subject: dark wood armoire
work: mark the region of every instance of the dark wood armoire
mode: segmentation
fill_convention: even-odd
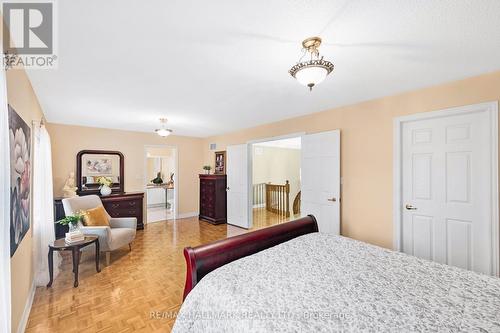
[[[200,208],[199,219],[215,224],[227,223],[227,211],[226,207],[227,197],[226,190],[227,182],[225,174],[215,174],[211,175],[203,174],[199,174],[200,184]]]

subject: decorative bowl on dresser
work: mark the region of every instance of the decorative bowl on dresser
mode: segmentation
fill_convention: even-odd
[[[137,217],[137,230],[141,230],[144,229],[143,218],[143,204],[144,192],[128,192],[126,193],[114,193],[108,196],[100,196],[102,202],[104,207],[111,217]],[[57,221],[65,217],[63,206],[61,200],[64,198],[55,198],[54,203],[54,216],[56,221]],[[64,237],[66,232],[68,232],[68,227],[55,223],[55,230],[56,238]]]
[[[208,174],[199,174],[200,184],[200,206],[199,219],[215,224],[227,223],[226,206],[227,195],[226,190],[226,175],[222,174],[206,175]]]

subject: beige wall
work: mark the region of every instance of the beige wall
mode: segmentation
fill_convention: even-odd
[[[32,224],[30,229],[20,244],[11,260],[11,277],[12,299],[12,332],[17,331],[31,288],[34,274],[32,254]],[[41,121],[43,113],[27,76],[23,70],[9,70],[7,73],[7,82],[8,102],[24,120],[27,124],[31,126],[33,120]],[[33,164],[33,150],[31,150],[32,154],[32,166]]]
[[[205,139],[203,147],[208,147],[208,143],[217,143],[217,150],[224,150],[227,145],[244,143],[250,140],[270,137],[303,131],[310,133],[339,129],[341,133],[341,175],[343,179],[341,212],[342,216],[341,231],[343,235],[362,240],[385,247],[392,247],[392,174],[393,117],[489,101],[498,101],[500,97],[500,71],[432,87],[317,113]],[[213,152],[205,149],[205,163],[214,164]]]
[[[305,131],[311,133],[337,129],[341,130],[342,220],[342,234],[390,248],[392,244],[392,144],[393,117],[500,99],[500,71],[464,80],[344,107],[218,136],[202,139],[174,136],[163,139],[152,133],[145,133],[53,124],[47,126],[52,139],[54,185],[55,195],[59,195],[68,173],[75,170],[77,151],[85,149],[121,150],[125,156],[125,191],[143,191],[144,173],[144,145],[177,145],[179,157],[179,213],[198,211],[198,183],[197,176],[203,164],[214,164],[213,152],[206,149],[209,143],[217,142],[217,150],[223,150],[227,145],[242,143],[252,140]],[[12,280],[12,322],[13,331],[17,330],[29,293],[33,277],[32,246],[31,227],[11,260]],[[28,79],[23,71],[13,70],[7,72],[8,101],[27,123],[42,118],[42,111]]]
[[[62,189],[70,171],[76,170],[76,156],[79,151],[87,149],[110,150],[122,151],[125,158],[125,191],[129,192],[138,191],[144,191],[145,183],[145,145],[169,145],[176,146],[178,150],[178,178],[179,214],[198,212],[198,175],[201,170],[203,160],[202,139],[172,135],[166,138],[161,137],[154,133],[137,132],[55,124],[47,124],[48,131],[51,137],[53,162],[54,192],[56,196],[62,195]]]
[[[287,179],[290,183],[290,194],[289,199],[291,204],[300,188],[300,169],[301,151],[298,149],[283,148],[262,146],[253,145],[253,183],[256,184],[263,183],[284,184]]]

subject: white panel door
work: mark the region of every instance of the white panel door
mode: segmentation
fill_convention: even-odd
[[[227,146],[227,223],[244,228],[249,228],[251,227],[249,223],[250,219],[249,214],[249,200],[248,165],[248,147],[246,144]]]
[[[490,183],[491,179],[490,135],[489,114],[485,112],[475,112],[423,120],[417,120],[403,123],[402,130],[402,245],[401,249],[406,253],[427,259],[487,274],[492,274],[491,199]]]
[[[303,136],[301,150],[302,154],[301,163],[301,211],[302,217],[312,213],[317,219],[320,232],[336,234],[340,234],[340,132],[336,129],[335,131],[325,132]]]

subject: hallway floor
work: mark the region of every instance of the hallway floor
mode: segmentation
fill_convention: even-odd
[[[274,225],[279,224],[293,220],[300,217],[300,213],[295,217],[292,216],[287,218],[283,215],[276,214],[268,211],[264,207],[260,208],[253,208],[253,223],[252,230],[268,227]]]
[[[159,207],[148,207],[147,210],[147,223],[151,223],[156,222],[169,220],[174,218],[174,214],[172,209],[168,209],[163,206]]]

